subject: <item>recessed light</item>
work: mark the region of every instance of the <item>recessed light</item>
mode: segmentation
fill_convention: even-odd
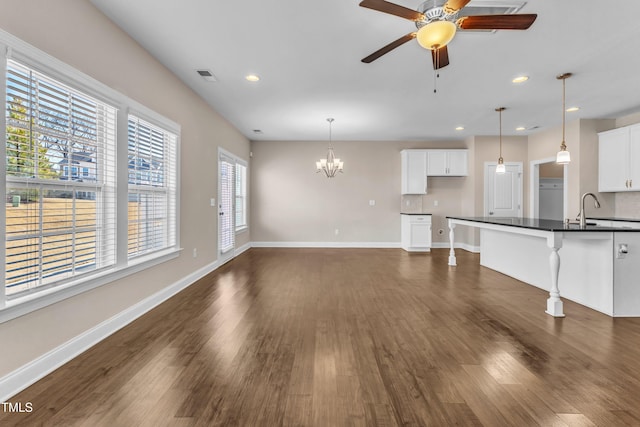
[[[519,131],[524,131],[526,128],[522,126],[518,127],[514,130]]]
[[[258,75],[252,74],[250,74],[245,76],[245,79],[250,82],[256,82],[260,80],[260,78]]]
[[[515,83],[522,83],[528,80],[530,78],[527,76],[522,75],[524,76],[518,76],[514,78],[513,78],[512,82]]]
[[[570,107],[566,109],[566,112],[574,112],[579,110],[580,108],[581,107],[573,106],[575,107]]]
[[[464,127],[463,126],[459,126],[455,128],[456,131],[460,131],[464,130]]]

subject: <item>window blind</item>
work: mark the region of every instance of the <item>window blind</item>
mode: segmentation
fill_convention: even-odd
[[[177,237],[177,136],[134,115],[130,115],[128,121],[128,257],[132,258],[176,245]]]
[[[115,154],[116,112],[115,108],[46,76],[16,61],[8,60],[6,79],[6,172],[5,277],[6,295],[11,295],[61,283],[115,263]]]
[[[225,253],[233,249],[235,244],[235,231],[233,214],[234,194],[234,161],[220,154],[219,167],[220,184],[219,207],[219,230],[220,252]]]
[[[247,227],[246,198],[247,189],[246,186],[246,177],[247,167],[236,162],[235,181],[235,228]]]

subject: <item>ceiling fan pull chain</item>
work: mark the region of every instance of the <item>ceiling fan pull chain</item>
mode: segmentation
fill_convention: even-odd
[[[439,78],[440,58],[440,53],[439,49],[436,49],[434,53],[435,53],[435,59],[434,80],[434,93],[437,93],[437,79]]]
[[[438,71],[434,70],[434,88],[433,92],[436,93],[437,93],[437,78],[436,76],[437,72]]]

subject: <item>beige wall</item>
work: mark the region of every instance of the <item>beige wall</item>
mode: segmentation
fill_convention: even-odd
[[[596,212],[588,208],[587,213],[591,216],[613,216],[615,212],[615,195],[608,193],[598,193],[598,145],[597,132],[613,128],[613,120],[576,120],[566,124],[565,140],[571,155],[571,162],[568,166],[567,211],[569,218],[573,219],[580,209],[580,199],[582,194],[586,192],[594,192],[602,203],[602,208]],[[530,136],[528,146],[528,154],[529,162],[554,157],[558,150],[562,139],[562,127],[557,127],[539,132]]]
[[[217,150],[219,145],[248,161],[249,155],[249,142],[193,92],[104,16],[86,0],[34,0],[17,3],[3,0],[0,4],[0,28],[12,34],[156,111],[181,125],[181,244],[186,250],[179,258],[2,324],[0,324],[0,340],[2,347],[0,362],[0,377],[27,363],[202,267],[213,263],[217,257],[217,220],[214,209],[209,206],[209,199],[217,196]],[[249,233],[242,233],[239,244],[250,241]],[[198,249],[198,257],[194,259],[191,255],[193,247]]]
[[[251,216],[252,241],[257,242],[314,242],[383,243],[398,244],[400,240],[400,211],[432,213],[433,242],[448,243],[446,215],[478,216],[483,214],[484,192],[484,163],[497,161],[499,149],[498,137],[476,137],[456,142],[373,142],[367,141],[333,142],[335,152],[345,163],[345,172],[332,179],[315,173],[315,161],[326,155],[327,142],[265,141],[252,141],[252,199]],[[428,194],[423,196],[400,196],[400,150],[408,148],[469,148],[469,175],[465,177],[428,177]],[[527,167],[527,137],[504,137],[503,142],[503,156],[507,162],[522,162],[526,173]],[[462,229],[457,237],[462,243],[477,244],[475,234]],[[376,206],[369,206],[369,200],[376,200]],[[528,182],[525,174],[525,188]]]
[[[553,162],[546,163],[540,164],[539,171],[539,178],[564,178],[564,166],[560,164]]]
[[[408,148],[466,148],[464,142],[377,142],[366,141],[332,142],[336,155],[345,162],[344,173],[330,179],[315,173],[315,161],[326,156],[328,142],[264,141],[255,141],[251,144],[253,156],[251,162],[252,174],[251,181],[252,195],[251,218],[252,240],[256,242],[309,242],[388,243],[398,245],[400,241],[400,209],[434,214],[434,228],[444,227],[444,215],[462,214],[468,191],[464,188],[470,177],[428,178],[428,196],[400,196],[400,150]],[[410,201],[412,209],[406,207],[403,202]],[[369,200],[375,200],[375,206],[369,206]],[[435,199],[439,204],[438,208],[433,206]]]

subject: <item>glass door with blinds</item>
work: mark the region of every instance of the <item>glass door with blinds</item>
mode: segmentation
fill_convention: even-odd
[[[218,249],[218,257],[221,264],[226,262],[233,258],[234,254],[235,242],[234,205],[234,182],[235,160],[230,156],[220,151],[218,169],[219,173],[218,182],[218,231],[219,240]]]

